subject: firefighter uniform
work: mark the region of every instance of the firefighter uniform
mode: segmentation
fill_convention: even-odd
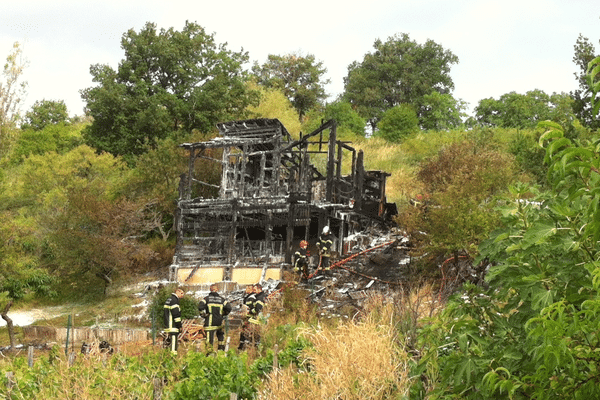
[[[330,264],[331,250],[333,243],[332,237],[329,231],[329,227],[326,226],[323,230],[323,232],[319,239],[317,245],[319,249],[320,259],[320,265],[319,269],[324,271],[328,271],[331,269]]]
[[[261,337],[261,325],[263,324],[262,317],[262,312],[264,307],[265,301],[265,294],[262,290],[262,285],[256,284],[254,287],[254,296],[255,296],[253,305],[250,311],[250,316],[249,320],[251,332],[251,341],[255,347],[259,345]]]
[[[308,258],[310,255],[307,248],[308,244],[305,240],[300,242],[300,249],[297,250],[294,255],[294,271],[299,274],[299,281],[306,281],[309,276],[309,265]]]
[[[252,336],[252,328],[250,324],[249,320],[251,316],[250,311],[253,308],[256,297],[255,297],[253,285],[248,285],[246,288],[246,292],[242,300],[242,306],[244,310],[244,314],[238,349],[243,351],[247,344],[251,342]]]
[[[172,353],[177,355],[178,345],[178,336],[182,326],[181,312],[179,302],[180,297],[183,297],[183,291],[180,288],[167,299],[164,305],[163,320],[165,327],[165,332],[168,336],[167,337],[168,343]]]
[[[215,334],[218,340],[218,350],[225,350],[224,331],[223,332],[225,318],[231,311],[232,308],[230,303],[217,293],[216,284],[210,287],[210,293],[199,302],[198,309],[201,315],[204,319],[204,328],[207,335],[207,349],[212,352]]]

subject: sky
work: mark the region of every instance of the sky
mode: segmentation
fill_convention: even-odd
[[[459,63],[452,65],[450,74],[455,86],[453,96],[469,103],[470,111],[484,98],[496,98],[513,91],[522,94],[538,88],[548,94],[573,91],[579,87],[574,74],[579,72],[573,60],[575,42],[580,34],[589,39],[596,49],[596,54],[600,53],[600,3],[596,0],[433,0],[308,0],[293,2],[266,0],[161,1],[153,0],[24,0],[16,1],[0,0],[0,57],[3,63],[14,42],[20,42],[27,64],[22,79],[28,83],[27,96],[21,106],[22,112],[28,111],[37,100],[64,100],[71,116],[84,114],[84,105],[79,90],[94,86],[89,71],[91,64],[106,64],[116,70],[124,55],[119,42],[129,28],[139,32],[147,22],[155,23],[158,28],[181,30],[186,21],[195,22],[213,34],[217,43],[226,44],[230,51],[247,51],[251,62],[265,63],[268,55],[311,54],[327,68],[326,78],[332,81],[326,88],[331,102],[342,92],[348,66],[355,61],[361,62],[366,54],[372,52],[374,42],[405,33],[420,45],[431,39],[459,57]]]

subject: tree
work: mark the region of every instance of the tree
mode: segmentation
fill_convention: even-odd
[[[479,104],[475,109],[475,117],[480,125],[509,128],[517,128],[521,129],[530,128],[534,128],[540,121],[549,120],[563,123],[567,126],[571,125],[575,119],[570,108],[571,102],[567,94],[558,94],[554,93],[550,96],[541,90],[536,89],[522,94],[511,92],[504,94],[497,100],[490,98],[480,100]]]
[[[412,105],[406,104],[401,104],[399,105],[387,110],[383,115],[379,124],[379,130],[376,134],[391,142],[399,142],[407,136],[419,130],[417,115]]]
[[[146,215],[144,219],[146,225],[143,231],[154,234],[159,234],[161,239],[165,242],[169,239],[173,225],[173,205],[177,202],[178,194],[179,177],[189,168],[189,161],[183,149],[171,138],[158,141],[156,147],[136,157],[135,167],[128,176],[123,190],[127,195],[129,199],[136,202]],[[203,170],[203,178],[208,180],[208,176],[214,174],[207,168]]]
[[[314,55],[308,54],[305,56],[295,53],[291,53],[283,56],[273,55],[269,55],[267,61],[261,66],[255,63],[252,70],[258,79],[258,83],[269,88],[275,88],[281,90],[294,106],[298,113],[301,120],[308,111],[322,103],[327,97],[324,86],[330,82],[330,79],[323,80],[323,76],[327,71],[322,62],[317,62]]]
[[[36,101],[29,112],[27,111],[24,118],[24,123],[20,125],[22,129],[42,130],[48,125],[62,123],[68,123],[69,118],[68,114],[67,107],[63,100],[56,101],[50,100],[44,100],[40,101]]]
[[[421,103],[424,96],[434,91],[447,95],[455,87],[450,75],[450,68],[452,64],[458,63],[458,58],[450,51],[431,40],[422,45],[410,39],[408,34],[391,36],[385,43],[378,39],[374,44],[375,52],[365,54],[362,62],[354,62],[348,66],[348,74],[344,79],[345,88],[343,98],[351,103],[362,117],[366,118],[374,131],[384,112],[388,109],[404,103],[418,107]]]
[[[11,178],[17,183],[12,183],[13,190],[5,201],[12,209],[22,208],[37,216],[37,229],[47,249],[40,262],[63,282],[80,291],[94,292],[93,288],[99,287],[98,282],[103,282],[105,291],[117,276],[122,276],[137,271],[143,271],[155,255],[152,249],[141,240],[151,231],[155,230],[153,209],[147,206],[146,197],[135,199],[126,197],[125,185],[131,172],[122,160],[107,153],[98,154],[90,147],[83,145],[63,154],[52,152],[29,156],[18,169],[19,175]]]
[[[592,116],[596,119],[600,110],[600,99],[598,98],[598,94],[600,91],[600,73],[600,57],[597,57],[588,64],[588,82],[591,92],[591,96]]]
[[[26,81],[20,82],[20,79],[27,64],[22,58],[22,49],[19,43],[15,41],[12,52],[8,56],[4,65],[2,75],[4,80],[0,80],[0,156],[4,154],[8,149],[13,139],[15,125],[19,116],[19,108],[25,94],[27,85]]]
[[[366,123],[364,119],[358,115],[358,114],[352,107],[350,103],[342,101],[337,101],[326,105],[324,110],[323,115],[325,121],[332,119],[336,121],[338,128],[346,128],[358,136],[364,136]]]
[[[426,130],[447,130],[461,126],[463,117],[467,117],[465,111],[467,107],[466,103],[461,100],[457,100],[450,94],[444,94],[434,91],[423,97],[420,109],[421,121],[420,119],[421,127]]]
[[[81,124],[71,124],[59,123],[57,124],[49,124],[40,130],[35,130],[31,128],[21,131],[13,146],[8,157],[9,162],[14,165],[22,163],[25,158],[31,155],[40,155],[52,151],[62,154],[67,152],[83,144],[83,140],[81,132],[83,128]]]
[[[15,338],[12,320],[9,316],[9,311],[14,303],[30,295],[52,295],[51,284],[53,280],[45,268],[40,266],[38,253],[40,249],[39,241],[32,218],[27,218],[11,211],[5,210],[0,212],[0,253],[0,316],[6,321],[11,348],[15,346]]]
[[[264,86],[260,86],[252,80],[249,82],[250,90],[255,91],[259,94],[259,103],[248,106],[249,116],[252,118],[272,118],[279,119],[286,128],[290,134],[297,136],[300,130],[300,121],[298,113],[281,89],[273,88],[268,88]]]
[[[116,71],[106,65],[92,65],[90,71],[97,86],[84,89],[81,94],[86,103],[86,112],[93,117],[93,122],[84,133],[87,143],[99,150],[107,151],[115,155],[137,155],[155,146],[158,140],[171,136],[188,134],[195,129],[207,133],[220,121],[239,118],[244,115],[247,105],[256,100],[245,84],[246,75],[241,66],[249,60],[247,53],[228,51],[225,45],[216,45],[213,35],[207,34],[203,28],[195,23],[186,22],[181,32],[172,29],[157,31],[156,24],[148,23],[137,33],[131,29],[122,36],[121,45],[126,54]]]
[[[600,82],[600,78],[597,74],[591,83],[588,79],[589,75],[588,67],[591,61],[597,57],[596,51],[592,43],[585,37],[580,34],[574,46],[574,53],[573,61],[579,68],[579,72],[574,73],[580,88],[570,93],[574,100],[573,107],[573,111],[582,124],[593,130],[600,128],[600,121],[593,114],[590,98],[591,89],[590,85]]]
[[[65,207],[43,225],[48,228],[50,244],[57,250],[53,271],[75,290],[93,292],[93,288],[98,287],[98,278],[104,285],[103,295],[106,295],[108,289],[116,277],[123,276],[136,272],[147,272],[147,266],[155,254],[151,247],[138,240],[148,226],[144,219],[146,209],[134,201],[121,197],[114,200],[103,196],[104,186],[99,184],[74,187],[67,190]],[[154,224],[149,229],[155,229]]]
[[[322,109],[312,109],[305,117],[302,128],[304,132],[309,133],[320,127],[323,121],[336,120],[338,136],[342,137],[348,133],[350,138],[353,136],[364,137],[366,124],[364,118],[360,117],[357,112],[353,109],[351,104],[342,100],[338,100],[328,104]]]
[[[600,316],[600,274],[598,241],[600,237],[600,157],[597,151],[599,143],[597,139],[586,145],[568,139],[560,126],[551,122],[544,122],[539,125],[546,130],[539,141],[545,147],[548,179],[552,187],[550,191],[541,193],[534,187],[518,185],[511,188],[511,196],[498,206],[503,223],[481,245],[479,259],[489,264],[489,291],[469,285],[449,303],[436,330],[444,348],[432,346],[440,356],[438,371],[443,371],[437,397],[446,398],[451,392],[465,399],[497,398],[574,399],[600,398],[598,363],[600,340],[597,321]]]
[[[514,179],[513,160],[509,155],[495,150],[492,145],[478,143],[471,141],[461,141],[450,145],[443,149],[434,157],[422,163],[417,176],[424,190],[422,194],[428,203],[417,206],[407,205],[400,210],[398,222],[405,226],[416,242],[421,242],[420,250],[433,254],[445,254],[462,252],[474,257],[477,253],[477,246],[497,226],[499,215],[491,210],[494,203],[490,201],[493,197],[501,194]]]

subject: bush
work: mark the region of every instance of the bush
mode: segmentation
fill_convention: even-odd
[[[247,356],[244,352],[239,357],[232,352],[226,353],[219,352],[215,357],[206,357],[203,353],[193,352],[188,352],[180,378],[167,398],[173,400],[201,399],[226,400],[230,399],[231,393],[236,393],[240,399],[253,399],[260,380],[257,375],[251,373],[247,365]]]
[[[163,314],[164,304],[169,296],[175,291],[175,285],[171,285],[161,288],[153,298],[150,306],[148,309],[148,318],[153,319],[156,321],[157,326],[164,328]],[[185,296],[180,299],[180,306],[182,317],[182,319],[194,319],[198,314],[197,301],[189,296]]]
[[[498,213],[493,212],[493,198],[504,191],[514,178],[512,158],[506,154],[469,141],[465,141],[451,145],[439,152],[437,156],[422,165],[417,175],[425,192],[423,196],[425,200],[420,206],[405,205],[401,209],[396,221],[410,233],[415,241],[421,241],[421,252],[452,253],[463,250],[473,256],[477,253],[476,247],[498,224]]]
[[[391,142],[399,142],[409,135],[418,131],[419,129],[419,121],[416,112],[412,106],[408,104],[401,104],[388,110],[384,113],[381,120],[377,126],[378,130],[377,135]]]

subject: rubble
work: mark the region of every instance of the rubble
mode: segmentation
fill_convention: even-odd
[[[272,279],[280,281],[284,267],[289,265],[300,240],[316,241],[324,226],[328,226],[335,237],[333,247],[341,256],[349,253],[354,246],[367,247],[368,243],[355,234],[370,227],[392,225],[392,218],[396,213],[395,204],[387,202],[385,191],[388,172],[364,170],[364,154],[336,138],[336,123],[331,119],[310,134],[294,139],[277,119],[255,119],[217,124],[221,136],[206,142],[181,144],[189,153],[189,170],[181,176],[174,228],[177,233],[177,242],[173,264],[169,267],[170,280],[189,285],[200,285],[212,282],[236,282],[241,285]],[[349,174],[342,175],[343,167],[348,170]]]

